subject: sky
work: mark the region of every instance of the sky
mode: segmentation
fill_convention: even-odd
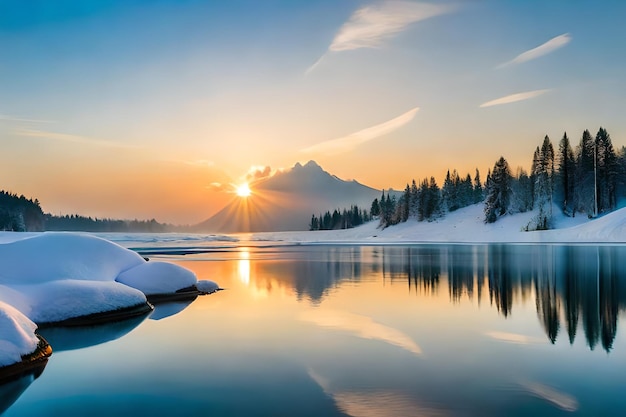
[[[407,182],[433,175],[441,185],[446,170],[456,169],[463,175],[478,168],[484,176],[502,154],[511,165],[529,168],[533,150],[548,134],[555,146],[565,131],[575,145],[586,128],[595,134],[600,126],[606,127],[617,149],[626,144],[626,24],[626,1],[516,0],[397,1],[323,0],[312,1],[80,0],[0,0],[0,188],[39,199],[45,212],[56,214],[76,213],[98,217],[151,219],[178,224],[195,224],[213,215],[232,199],[237,184],[312,160],[341,179],[353,179],[375,188],[403,188]]]

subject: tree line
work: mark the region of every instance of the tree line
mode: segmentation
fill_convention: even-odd
[[[516,175],[512,175],[508,163],[504,157],[500,157],[487,177],[484,213],[486,223],[495,222],[499,217],[508,213],[524,212],[535,209],[538,213],[529,224],[525,226],[526,230],[543,230],[551,227],[554,206],[558,207],[566,216],[585,215],[591,218],[613,210],[617,207],[618,199],[626,194],[626,150],[623,146],[619,152],[615,151],[609,133],[601,126],[594,138],[588,130],[584,131],[578,145],[574,149],[566,132],[562,135],[556,152],[548,136],[544,137],[543,143],[534,150],[530,174],[518,167]]]
[[[0,230],[7,231],[43,231],[45,227],[45,223],[44,214],[37,199],[28,199],[23,195],[18,196],[17,194],[0,190]]]
[[[29,199],[22,195],[0,190],[0,230],[22,232],[29,231],[33,232],[48,231],[75,231],[98,232],[165,232],[170,230],[173,226],[160,223],[154,219],[148,220],[130,220],[100,219],[73,214],[60,216],[44,213],[37,199]]]
[[[594,138],[588,130],[584,131],[577,146],[573,147],[567,133],[563,134],[556,150],[547,134],[533,153],[530,172],[519,166],[513,174],[506,158],[500,157],[489,171],[483,184],[478,168],[473,177],[468,173],[463,177],[455,170],[448,170],[441,188],[433,176],[427,177],[418,182],[414,180],[400,193],[390,191],[373,200],[369,213],[369,218],[379,220],[379,225],[383,228],[413,219],[419,221],[431,221],[448,213],[473,204],[483,203],[484,219],[485,223],[493,223],[504,215],[536,210],[537,214],[528,224],[521,226],[526,230],[544,230],[552,227],[553,207],[558,207],[566,216],[585,215],[591,217],[614,210],[617,206],[618,198],[626,196],[626,148],[615,151],[608,131],[601,127]],[[327,213],[324,225],[332,225],[328,229],[342,228],[332,219],[340,213]],[[322,218],[313,216],[310,229],[317,230],[321,228]],[[359,225],[353,222],[349,227]]]
[[[371,220],[371,217],[367,210],[361,209],[355,204],[348,209],[335,209],[332,213],[328,211],[318,216],[313,215],[309,224],[309,230],[313,231],[318,230],[329,230],[346,229],[358,226]]]
[[[152,233],[166,232],[170,230],[169,225],[159,223],[155,219],[147,220],[133,220],[101,219],[76,215],[72,215],[54,216],[46,213],[45,218],[45,229],[49,231],[82,231],[102,233],[105,232],[129,232]]]

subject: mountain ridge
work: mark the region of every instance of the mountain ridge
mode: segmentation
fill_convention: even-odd
[[[234,233],[239,232],[288,231],[308,230],[308,225],[312,215],[335,209],[341,209],[356,205],[363,209],[369,210],[372,201],[380,195],[381,191],[352,180],[346,181],[326,171],[313,159],[302,165],[299,161],[289,169],[255,181],[250,184],[252,191],[251,197],[235,199],[213,216],[194,226],[194,230],[205,232]]]

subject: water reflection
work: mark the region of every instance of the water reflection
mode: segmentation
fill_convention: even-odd
[[[299,262],[282,263],[278,262],[258,264],[252,284],[271,290],[272,286],[267,284],[268,277],[292,288],[299,299],[306,298],[316,305],[334,288],[349,282],[382,278],[387,285],[395,285],[401,282],[407,283],[409,291],[421,297],[436,296],[444,286],[452,303],[458,303],[465,299],[479,304],[487,302],[506,318],[515,314],[515,305],[534,299],[538,318],[549,341],[554,344],[558,338],[567,337],[572,345],[581,327],[588,345],[593,351],[599,344],[607,352],[611,350],[615,339],[619,312],[624,310],[626,305],[626,265],[622,266],[617,260],[626,256],[626,247],[614,246],[485,245],[425,245],[405,247],[348,247],[318,250],[312,248],[289,254]]]
[[[560,409],[565,411],[572,412],[576,411],[579,406],[578,400],[573,396],[567,393],[558,390],[552,387],[536,382],[522,382],[520,384],[522,388],[531,394],[548,402]]]
[[[43,367],[41,368],[22,376],[16,379],[0,385],[0,415],[2,415],[22,394],[30,385],[43,371]]]
[[[238,269],[239,280],[243,283],[247,285],[250,283],[250,251],[246,248],[240,248],[239,252]]]
[[[309,310],[301,313],[299,318],[303,321],[309,322],[320,326],[344,331],[365,339],[369,339],[380,340],[390,344],[404,349],[416,355],[422,354],[422,350],[409,336],[394,328],[376,322],[370,317],[355,314],[343,311],[331,310]]]
[[[64,351],[80,349],[101,344],[121,338],[130,332],[146,319],[147,315],[144,315],[116,322],[100,324],[95,326],[61,327],[47,327],[38,329],[38,333],[45,338],[52,347],[55,353]]]

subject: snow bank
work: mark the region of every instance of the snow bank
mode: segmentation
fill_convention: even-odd
[[[386,244],[440,242],[445,243],[626,243],[626,207],[595,219],[589,219],[582,214],[572,218],[565,216],[556,205],[553,210],[553,223],[555,228],[551,230],[527,232],[523,230],[538,213],[534,211],[502,216],[494,223],[484,224],[483,204],[476,204],[455,211],[438,220],[419,222],[413,219],[384,229],[378,228],[378,221],[373,221],[352,229],[327,231],[301,232],[258,233],[248,236],[252,242],[278,241],[286,243],[325,244]]]
[[[66,233],[44,233],[34,234],[0,233],[0,367],[21,361],[21,357],[31,353],[36,349],[38,340],[35,335],[36,323],[55,323],[96,314],[113,313],[143,305],[147,307],[146,295],[159,294],[172,294],[181,289],[196,286],[197,279],[194,273],[177,265],[161,262],[147,262],[137,253],[101,238],[86,234]]]
[[[146,296],[140,291],[113,281],[108,282],[77,280],[60,280],[37,285],[23,286],[14,286],[15,289],[27,295],[29,302],[29,309],[23,312],[33,321],[40,324],[59,322],[74,318],[113,311],[146,304]]]
[[[0,367],[10,365],[21,361],[21,356],[33,353],[36,349],[39,341],[34,332],[37,326],[23,314],[13,307],[3,302],[0,302]]]
[[[142,264],[146,261],[138,254],[103,239],[84,234],[60,233],[44,233],[37,236],[0,245],[0,257],[2,264],[0,271],[0,283],[9,284],[34,284],[67,279],[97,281],[112,281],[123,271]]]
[[[178,290],[192,286],[196,284],[197,279],[194,273],[188,270],[173,264],[163,262],[151,261],[142,264],[119,274],[116,281],[141,291],[146,295],[165,294],[176,292]]]

